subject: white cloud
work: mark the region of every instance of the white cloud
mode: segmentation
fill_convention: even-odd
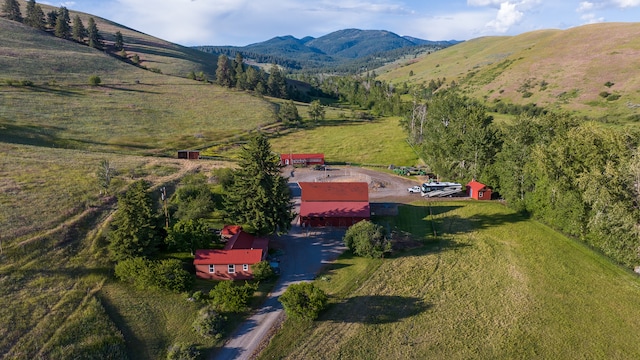
[[[580,3],[578,8],[575,10],[578,12],[588,12],[593,10],[596,6],[597,5],[593,3],[588,1],[585,1]]]
[[[472,6],[482,7],[489,6],[499,6],[504,1],[502,0],[467,0],[467,5]]]
[[[504,33],[508,31],[511,27],[519,22],[523,17],[524,13],[518,10],[518,5],[513,3],[507,2],[503,2],[500,6],[496,18],[488,23],[487,22],[487,27],[495,31],[500,33]]]
[[[640,0],[612,0],[611,2],[616,6],[623,8],[627,8],[640,6]]]

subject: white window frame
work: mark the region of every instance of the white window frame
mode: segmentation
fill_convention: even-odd
[[[235,273],[235,264],[228,264],[228,273],[231,274]]]
[[[215,266],[212,264],[210,264],[209,267],[209,273],[215,273]]]
[[[248,271],[249,269],[249,265],[247,264],[243,264],[243,271]]]

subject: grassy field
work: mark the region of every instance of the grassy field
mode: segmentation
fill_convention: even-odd
[[[461,202],[439,202],[431,203],[421,202],[405,206],[402,213],[414,215],[380,219],[400,231],[410,231],[426,245],[422,248],[395,254],[392,258],[381,261],[342,257],[316,283],[332,295],[331,307],[314,323],[287,322],[260,358],[323,359],[350,358],[438,358],[457,359],[480,358],[637,358],[640,354],[640,345],[635,335],[640,328],[640,280],[584,246],[534,221],[522,217],[497,203]],[[439,236],[433,238],[433,225]]]
[[[382,165],[415,165],[419,163],[418,157],[406,141],[406,136],[399,124],[399,119],[395,117],[391,117],[367,121],[351,120],[338,118],[321,121],[316,125],[312,124],[305,130],[295,131],[279,136],[275,136],[270,140],[273,150],[280,153],[324,153],[327,162]]]

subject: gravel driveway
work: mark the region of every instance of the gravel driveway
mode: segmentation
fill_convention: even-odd
[[[242,359],[250,359],[283,312],[282,307],[277,299],[289,285],[296,282],[313,280],[323,265],[335,260],[345,249],[342,240],[345,229],[325,228],[304,229],[297,225],[297,217],[288,234],[272,239],[270,246],[279,250],[281,273],[279,280],[263,305],[236,330],[224,346],[211,359],[221,360]],[[300,190],[296,182],[333,181],[337,182],[356,181],[364,181],[369,183],[369,195],[372,208],[378,203],[405,203],[420,199],[420,195],[408,193],[407,188],[421,183],[422,179],[407,178],[360,168],[342,167],[323,170],[295,169],[289,183],[295,205],[295,211],[298,212],[300,201]],[[284,174],[291,177],[291,167]]]

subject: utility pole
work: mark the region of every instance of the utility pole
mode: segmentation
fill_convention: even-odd
[[[163,186],[160,190],[161,194],[161,198],[163,202],[163,206],[165,215],[165,226],[168,231],[169,225],[169,217],[167,204],[166,187]]]

